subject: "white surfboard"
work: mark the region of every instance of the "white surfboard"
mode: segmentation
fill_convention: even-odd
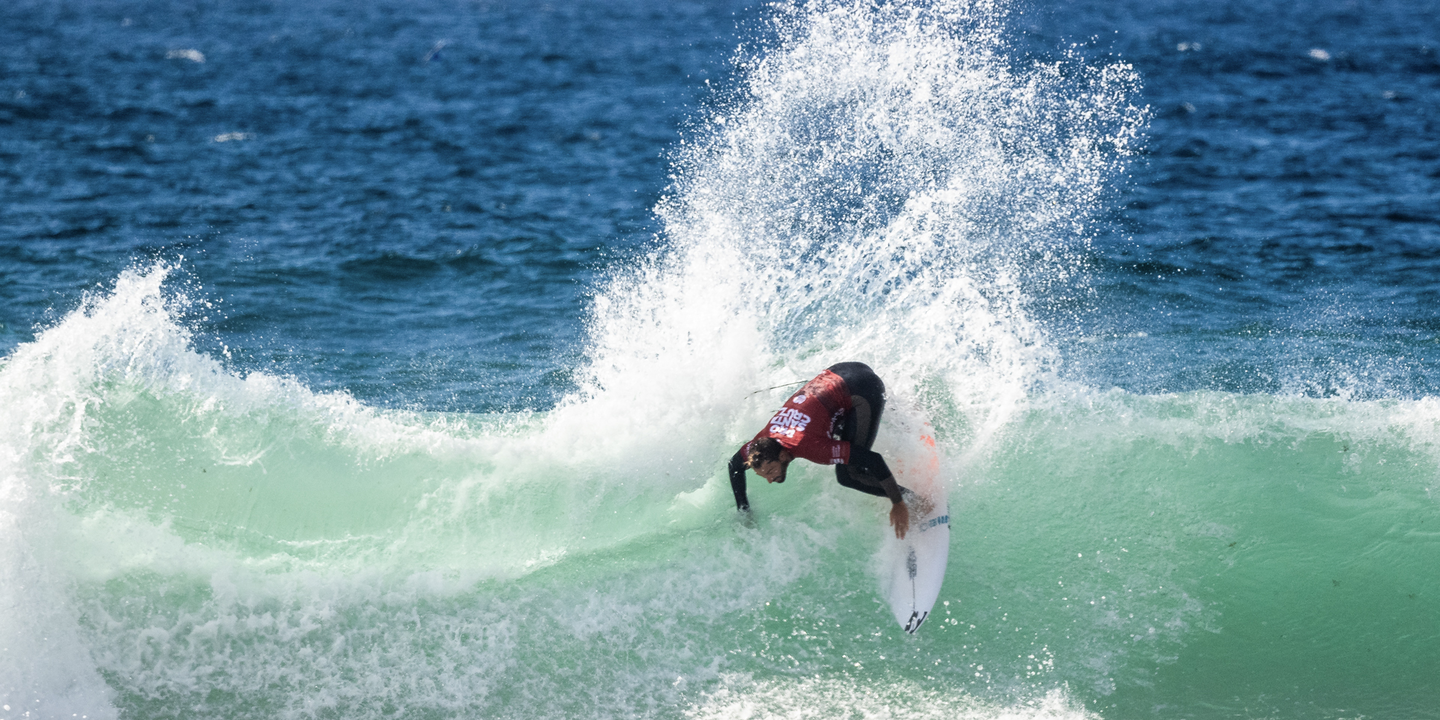
[[[911,516],[911,525],[904,540],[897,539],[887,522],[880,555],[882,594],[887,600],[897,621],[907,633],[914,634],[926,620],[938,598],[947,567],[950,538],[948,498],[940,473],[939,459],[928,423],[921,434],[918,448],[890,464],[899,484],[914,492],[916,496],[907,498]]]

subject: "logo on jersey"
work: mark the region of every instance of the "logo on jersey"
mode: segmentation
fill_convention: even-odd
[[[798,406],[799,405],[803,405],[807,399],[807,396],[802,393],[793,397],[791,401]]]
[[[785,408],[776,414],[770,421],[769,433],[773,436],[783,436],[789,438],[794,438],[796,432],[803,432],[811,420],[810,416],[795,409]]]

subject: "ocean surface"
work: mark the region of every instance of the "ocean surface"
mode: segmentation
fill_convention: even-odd
[[[1440,719],[1440,6],[1431,0],[1005,1],[377,0],[10,0],[0,7],[0,718],[963,718],[977,720]],[[890,401],[875,449],[901,462],[926,422],[938,440],[953,529],[948,576],[933,617],[913,638],[896,625],[878,589],[885,503],[838,486],[824,467],[795,465],[785,485],[751,482],[752,523],[736,515],[723,465],[799,382],[845,359],[868,362],[886,380]]]

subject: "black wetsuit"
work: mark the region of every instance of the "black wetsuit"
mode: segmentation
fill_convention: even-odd
[[[880,482],[893,476],[882,456],[870,449],[875,440],[885,404],[885,388],[883,382],[867,365],[857,362],[845,362],[826,368],[843,380],[850,395],[852,408],[843,415],[832,429],[839,439],[850,443],[849,463],[835,465],[837,481],[843,486],[881,497],[888,496]],[[744,447],[730,459],[728,470],[737,508],[743,510],[749,507],[746,487]]]

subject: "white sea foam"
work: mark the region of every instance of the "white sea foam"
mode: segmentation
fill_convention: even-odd
[[[810,718],[843,717],[867,720],[900,717],[921,719],[972,720],[1093,720],[1099,717],[1067,698],[1063,691],[1056,690],[1035,699],[1004,705],[978,699],[962,691],[928,689],[913,681],[886,683],[800,678],[757,681],[744,676],[726,675],[719,689],[707,694],[703,701],[686,710],[685,717],[697,720],[740,718]]]
[[[1147,113],[1129,102],[1137,80],[1128,65],[1088,66],[1073,59],[1049,64],[1015,62],[1004,53],[1003,9],[990,2],[939,2],[921,8],[822,2],[780,11],[775,48],[738,58],[745,72],[731,102],[715,113],[679,153],[677,181],[660,207],[665,244],[649,261],[612,279],[595,301],[585,389],[560,415],[601,412],[644,434],[642,422],[683,430],[707,418],[685,441],[712,440],[713,417],[731,421],[725,436],[734,443],[749,434],[776,395],[749,396],[756,389],[807,378],[834,361],[862,360],[877,368],[895,402],[946,414],[942,435],[979,449],[1022,408],[1034,383],[1048,372],[1055,358],[1027,310],[1028,290],[1068,275],[1069,250],[1085,243],[1085,224],[1134,141]]]
[[[166,59],[181,59],[188,60],[195,63],[204,63],[206,59],[204,54],[198,50],[191,48],[177,49],[168,51],[166,55]]]

